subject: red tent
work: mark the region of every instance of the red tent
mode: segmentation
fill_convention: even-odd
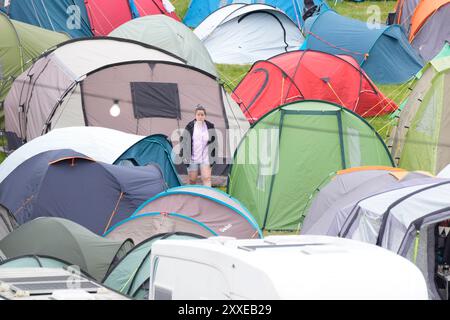
[[[174,10],[173,12],[169,12],[164,5],[162,0],[134,0],[130,2],[129,0],[87,0],[85,3],[91,26],[92,31],[95,36],[103,36],[107,35],[116,28],[129,21],[133,18],[133,10],[132,6],[136,9],[139,16],[144,16],[158,14],[163,14],[171,17],[179,21],[180,21]]]
[[[390,113],[397,109],[397,105],[389,99],[384,96],[352,57],[343,55],[333,55],[322,52],[307,50],[309,51],[293,51],[275,56],[265,61],[257,61],[233,92],[233,99],[238,103],[248,119],[252,123],[271,110],[281,105],[298,100],[323,100],[339,104],[363,116],[368,117]]]

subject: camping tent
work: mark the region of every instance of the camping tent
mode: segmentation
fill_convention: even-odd
[[[252,213],[261,228],[269,230],[296,230],[301,226],[309,198],[317,187],[330,177],[332,173],[342,169],[367,165],[377,165],[392,166],[393,162],[382,140],[373,128],[364,120],[347,109],[327,102],[306,100],[285,105],[270,112],[256,122],[241,143],[236,152],[230,175],[228,190],[231,195],[241,201]]]
[[[450,161],[450,137],[448,121],[450,110],[448,103],[450,99],[450,47],[448,43],[439,55],[428,64],[416,76],[415,82],[412,86],[413,90],[401,112],[398,122],[391,132],[389,144],[394,159],[399,166],[409,170],[425,170],[435,174],[445,167]]]
[[[158,164],[164,175],[164,179],[169,187],[180,186],[180,182],[172,161],[171,154],[172,147],[165,137],[160,135],[156,135],[147,137],[124,133],[116,130],[98,127],[67,127],[53,130],[46,134],[30,141],[16,150],[5,159],[0,167],[0,183],[16,168],[26,160],[38,154],[46,151],[62,149],[71,149],[97,161],[112,164],[129,164],[139,166],[144,166],[150,163]]]
[[[0,262],[0,268],[64,268],[68,268],[71,264],[60,259],[53,257],[44,256],[36,255],[26,255],[4,260]],[[79,271],[83,272],[82,270]]]
[[[194,117],[194,110],[198,103],[206,107],[209,119],[221,134],[217,136],[218,149],[216,154],[218,166],[213,167],[221,170],[220,159],[224,164],[231,155],[240,138],[244,135],[249,126],[240,109],[213,76],[201,70],[186,65],[177,57],[162,50],[129,40],[113,38],[95,38],[67,42],[41,58],[16,80],[5,102],[6,132],[9,144],[19,144],[23,141],[28,141],[54,128],[72,126],[101,126],[139,135],[164,134],[170,138],[175,147],[179,139],[180,132]]]
[[[67,35],[60,33],[53,32],[30,25],[9,19],[6,15],[0,12],[0,104],[3,102],[9,90],[13,80],[28,68],[29,64],[35,59],[39,57],[46,50],[60,43],[69,39]]]
[[[190,29],[180,22],[163,15],[153,15],[134,19],[120,26],[111,32],[109,36],[134,40],[158,47],[172,53],[184,59],[188,65],[194,66],[211,74],[217,77],[217,70],[207,50],[201,41]]]
[[[123,241],[114,241],[97,236],[81,226],[68,220],[59,218],[40,218],[29,222],[21,226],[5,238],[0,241],[0,250],[9,258],[13,258],[25,255],[34,255],[54,257],[75,265],[98,281],[101,281],[108,271],[110,267],[115,265],[133,247],[133,243],[129,240]]]
[[[310,49],[327,52],[333,54],[347,54],[354,57],[373,81],[380,83],[399,83],[404,82],[411,78],[422,68],[423,64],[421,57],[411,46],[400,25],[382,26],[374,25],[342,16],[331,10],[328,10],[315,17],[308,19],[305,25],[307,36],[302,49]]]
[[[0,206],[0,240],[2,239],[15,229],[18,226],[16,221],[14,217],[9,211],[8,209],[1,205]]]
[[[184,18],[184,23],[190,27],[196,27],[211,14],[220,8],[235,3],[262,3],[273,6],[286,13],[290,18],[293,21],[299,26],[303,26],[305,12],[308,16],[320,11],[324,11],[329,9],[329,7],[325,1],[319,0],[311,0],[313,1],[301,0],[290,1],[282,0],[234,0],[191,0],[189,6],[188,10]]]
[[[405,29],[411,43],[413,47],[417,49],[425,61],[430,61],[442,48],[446,41],[450,42],[450,28],[448,28],[448,22],[450,19],[450,0],[436,0],[432,1],[422,0],[398,0],[396,10],[395,23],[401,24]]]
[[[308,211],[301,230],[301,234],[305,234],[326,235],[335,236],[339,235],[343,225],[350,221],[352,217],[351,213],[357,202],[361,200],[379,193],[397,189],[414,184],[412,185],[426,184],[432,182],[434,178],[426,173],[418,172],[409,172],[399,168],[385,167],[359,167],[338,171],[331,181],[325,185],[318,188],[316,194]]]
[[[158,166],[136,167],[126,167],[111,165],[95,161],[83,155],[72,150],[55,150],[41,153],[29,159],[16,168],[0,185],[0,203],[10,210],[11,214],[22,224],[35,218],[44,216],[61,217],[76,222],[97,234],[101,234],[112,225],[130,216],[141,203],[148,199],[148,195],[155,195],[162,191],[166,188],[161,171]]]
[[[104,285],[130,297],[136,299],[148,299],[150,271],[150,256],[153,243],[161,239],[165,239],[178,240],[199,239],[204,237],[193,234],[178,232],[155,235],[136,246],[107,274],[103,283]]]
[[[106,237],[114,239],[121,239],[132,238],[136,244],[158,233],[181,231],[206,236],[217,235],[241,238],[261,238],[262,234],[255,220],[248,210],[234,198],[219,190],[209,187],[192,185],[168,189],[144,202],[133,214],[130,218],[123,221],[110,228],[106,233]]]
[[[273,7],[261,4],[234,4],[224,7],[216,11],[203,21],[194,31],[206,47],[215,63],[228,64],[245,64],[252,63],[258,60],[265,59],[277,54],[284,52],[296,50],[303,43],[303,36],[300,30],[283,12]]]
[[[247,74],[234,90],[232,96],[239,105],[250,122],[254,122],[269,111],[280,105],[300,100],[322,100],[339,104],[363,116],[374,116],[392,112],[397,108],[394,102],[384,96],[372,82],[359,65],[352,57],[342,55],[338,56],[322,52],[308,50],[306,51],[297,51],[281,54],[264,61],[259,61],[255,63]]]
[[[66,0],[50,1],[28,0],[11,0],[9,6],[5,10],[11,18],[41,27],[46,29],[68,33],[74,38],[98,36],[105,36],[115,28],[128,21],[137,17],[155,14],[165,14],[175,19],[179,20],[174,11],[174,7],[170,4],[169,0]]]

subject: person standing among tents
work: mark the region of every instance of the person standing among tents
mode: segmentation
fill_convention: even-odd
[[[211,167],[214,162],[214,159],[216,150],[216,134],[214,124],[206,120],[206,110],[202,105],[197,105],[195,111],[195,119],[188,123],[185,129],[182,140],[182,154],[184,161],[188,166],[189,184],[196,184],[199,170],[200,171],[202,182],[204,186],[211,186]],[[189,150],[191,152],[185,152]]]

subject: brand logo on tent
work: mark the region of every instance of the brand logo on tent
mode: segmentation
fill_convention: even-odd
[[[230,229],[232,226],[232,224],[229,224],[225,226],[222,228],[218,230],[223,233]]]

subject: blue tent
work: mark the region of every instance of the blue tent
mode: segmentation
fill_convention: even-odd
[[[306,20],[305,27],[307,37],[301,49],[308,49],[326,52],[332,54],[345,54],[353,56],[360,64],[365,71],[376,83],[402,83],[413,77],[423,67],[423,62],[419,55],[411,46],[402,29],[399,25],[383,26],[377,27],[367,23],[342,16],[331,10]]]
[[[142,166],[146,166],[150,164],[157,164],[162,171],[166,182],[170,188],[174,187],[181,186],[181,183],[175,167],[172,160],[172,146],[165,135],[160,134],[156,134],[144,138],[126,151],[116,160],[114,164],[121,165]]]
[[[250,0],[246,1],[240,0],[191,0],[189,7],[183,22],[190,27],[196,27],[209,15],[221,7],[235,3],[246,3],[250,4],[259,3],[273,6],[283,11],[299,26],[303,26],[304,22],[302,18],[306,9],[305,0]],[[325,11],[330,9],[325,0],[313,0],[315,6],[317,6],[315,11]]]
[[[0,185],[0,203],[10,211],[20,225],[38,217],[61,217],[77,223],[97,234],[102,234],[111,226],[129,217],[145,200],[167,189],[160,168],[154,165],[143,167],[125,167],[97,162],[81,154],[70,149],[47,151],[30,158],[20,165],[4,179]]]

